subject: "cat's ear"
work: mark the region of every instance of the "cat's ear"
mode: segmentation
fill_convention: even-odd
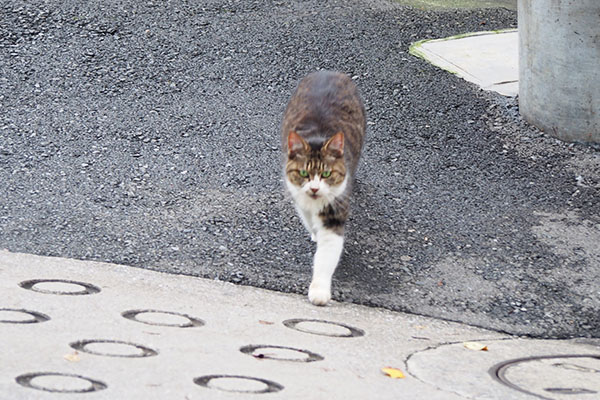
[[[299,135],[295,131],[291,131],[288,136],[288,158],[292,158],[301,152],[305,151],[309,146],[307,142]]]
[[[343,132],[338,132],[325,143],[322,148],[323,151],[332,155],[338,158],[343,156],[344,146],[344,136]]]

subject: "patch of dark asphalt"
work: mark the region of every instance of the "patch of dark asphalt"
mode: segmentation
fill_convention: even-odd
[[[600,232],[598,151],[593,148],[562,143],[545,136],[519,119],[516,102],[486,92],[407,53],[411,42],[475,31],[516,27],[516,12],[503,9],[424,11],[382,1],[258,1],[84,2],[79,0],[22,2],[7,0],[0,7],[0,247],[15,251],[103,261],[224,280],[287,292],[306,293],[313,248],[281,186],[279,124],[287,100],[300,77],[319,68],[341,70],[353,75],[365,100],[369,122],[367,143],[359,173],[344,257],[334,279],[334,299],[445,318],[518,334],[546,337],[597,336],[600,331],[599,251],[596,245]],[[573,228],[586,244],[569,240]]]

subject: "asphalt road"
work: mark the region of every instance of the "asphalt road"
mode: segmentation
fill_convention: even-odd
[[[368,116],[367,142],[359,172],[345,253],[334,279],[334,299],[444,318],[508,332],[539,337],[600,336],[600,152],[595,148],[559,143],[519,120],[516,101],[488,93],[407,53],[411,42],[475,31],[516,27],[514,9],[420,10],[381,0],[208,1],[160,1],[4,0],[0,7],[0,247],[13,251],[113,262],[168,272],[201,276],[288,292],[307,292],[313,246],[284,194],[280,170],[279,123],[287,100],[300,77],[320,68],[344,71],[353,76],[364,98]]]

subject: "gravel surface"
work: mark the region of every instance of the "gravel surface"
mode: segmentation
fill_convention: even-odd
[[[518,116],[517,101],[486,92],[407,53],[411,42],[475,31],[516,27],[516,12],[507,9],[419,10],[383,0],[205,1],[3,0],[0,9],[0,247],[15,251],[113,262],[174,273],[195,275],[288,292],[306,293],[314,248],[283,191],[280,162],[279,123],[287,100],[301,76],[320,68],[344,71],[354,77],[364,98],[368,116],[367,142],[359,172],[344,256],[334,278],[334,299],[460,321],[512,333],[541,337],[600,336],[600,152],[596,148],[560,143],[524,123]]]

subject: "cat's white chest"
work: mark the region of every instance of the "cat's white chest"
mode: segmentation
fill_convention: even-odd
[[[286,185],[293,198],[298,213],[305,227],[310,234],[313,241],[316,241],[317,234],[323,227],[323,223],[320,214],[325,208],[335,201],[336,197],[341,195],[346,190],[347,182],[347,177],[339,187],[332,188],[326,185],[322,186],[319,192],[322,194],[316,198],[310,195],[310,182],[301,187],[296,186],[286,179]]]
[[[322,222],[319,213],[329,204],[329,200],[323,196],[319,198],[313,198],[308,195],[305,190],[294,185],[286,179],[286,185],[294,200],[295,206],[304,226],[311,235],[311,239],[315,240],[316,233],[322,226]]]

